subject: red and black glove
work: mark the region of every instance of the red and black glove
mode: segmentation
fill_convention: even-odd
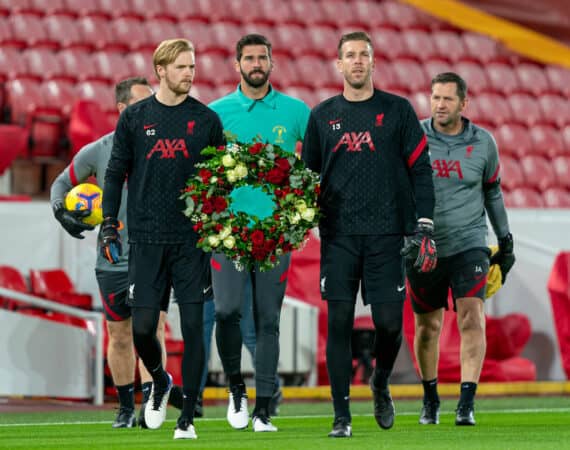
[[[502,284],[504,284],[508,273],[511,269],[515,262],[514,249],[513,238],[511,233],[509,233],[502,238],[498,238],[498,244],[499,248],[498,252],[494,254],[491,258],[490,265],[498,264],[501,272],[502,280]]]
[[[116,218],[110,217],[106,217],[101,225],[100,240],[100,251],[103,257],[108,260],[111,264],[115,264],[120,261],[118,260],[122,253],[122,246],[119,231],[120,227],[120,223]]]
[[[434,228],[432,221],[427,221],[421,218],[417,223],[414,235],[406,237],[404,245],[401,251],[401,255],[409,259],[414,260],[414,266],[418,271],[426,273],[434,270],[437,264],[437,252],[435,243],[432,237]]]

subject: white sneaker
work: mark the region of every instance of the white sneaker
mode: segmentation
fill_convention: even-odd
[[[197,434],[196,434],[194,425],[187,423],[179,421],[175,429],[174,435],[174,439],[197,439]]]
[[[230,388],[229,397],[229,401],[227,413],[227,419],[230,425],[235,429],[242,429],[247,428],[249,420],[246,389],[244,383],[239,385],[236,385]]]
[[[171,375],[167,373],[169,380],[166,390],[155,392],[155,383],[153,383],[150,396],[147,403],[144,414],[145,423],[149,429],[158,429],[164,421],[166,417],[168,399],[173,384]]]
[[[265,416],[254,416],[252,420],[254,432],[274,432],[278,431],[278,428],[274,426],[271,422],[269,417]]]

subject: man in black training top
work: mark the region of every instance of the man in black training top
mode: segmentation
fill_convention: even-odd
[[[389,379],[402,339],[403,302],[405,298],[404,260],[401,254],[405,234],[412,236],[406,242],[405,252],[414,256],[416,266],[423,271],[431,271],[436,264],[436,251],[431,237],[433,226],[434,191],[426,137],[409,102],[403,98],[375,89],[371,77],[374,66],[373,49],[369,36],[362,31],[343,35],[339,42],[337,67],[344,77],[344,93],[324,101],[312,110],[304,140],[302,157],[309,168],[321,174],[320,204],[323,215],[320,225],[321,243],[321,266],[320,285],[322,297],[328,301],[327,367],[330,379],[335,418],[330,437],[348,437],[352,435],[349,396],[352,365],[351,338],[357,292],[361,284],[364,304],[370,304],[376,335],[375,346],[376,364],[370,383],[374,398],[374,416],[380,427],[387,429],[393,427],[395,411],[389,389]]]
[[[159,316],[161,299],[172,286],[179,305],[184,348],[182,367],[184,402],[174,435],[174,439],[196,439],[193,423],[194,409],[198,394],[204,359],[203,332],[203,300],[209,289],[208,255],[195,247],[198,237],[192,228],[192,223],[183,215],[184,203],[178,199],[187,179],[195,173],[195,164],[203,160],[200,151],[208,145],[219,146],[224,142],[221,122],[214,112],[189,95],[195,71],[195,55],[192,43],[184,39],[174,39],[161,42],[153,54],[153,65],[160,84],[156,94],[127,108],[120,117],[115,134],[113,148],[105,177],[101,250],[110,261],[117,261],[122,251],[117,216],[120,206],[123,181],[127,178],[129,197],[127,208],[130,250],[129,267],[129,299],[133,307],[132,318],[135,348],[153,378],[151,394],[145,410],[145,422],[149,429],[160,428],[166,416],[166,404],[173,380],[162,365],[161,348],[155,334]]]

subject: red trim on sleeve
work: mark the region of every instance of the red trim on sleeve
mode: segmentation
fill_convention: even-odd
[[[500,165],[498,165],[496,170],[494,174],[492,176],[487,182],[488,183],[494,183],[497,179],[499,175],[500,169]]]
[[[415,149],[409,157],[407,162],[408,166],[408,167],[412,167],[416,161],[419,157],[426,146],[427,142],[427,136],[424,134],[422,138]]]
[[[120,316],[116,313],[110,309],[109,304],[108,306],[107,301],[103,296],[103,303],[102,301],[105,310],[110,317],[115,321],[120,321],[125,320],[124,318]]]
[[[221,272],[221,263],[217,261],[213,258],[211,258],[210,263],[211,263],[211,267],[215,270],[219,272],[220,270]]]
[[[75,186],[79,184],[74,168],[74,161],[72,160],[71,164],[70,162],[69,171],[70,179],[73,186]]]

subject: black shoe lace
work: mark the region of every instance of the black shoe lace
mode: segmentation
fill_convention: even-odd
[[[159,410],[160,407],[164,396],[168,388],[158,389],[155,388],[153,402],[152,409],[155,410]]]
[[[231,392],[234,404],[235,411],[238,412],[241,410],[242,398],[246,398],[245,386],[241,385],[237,385],[230,388],[230,392]]]

